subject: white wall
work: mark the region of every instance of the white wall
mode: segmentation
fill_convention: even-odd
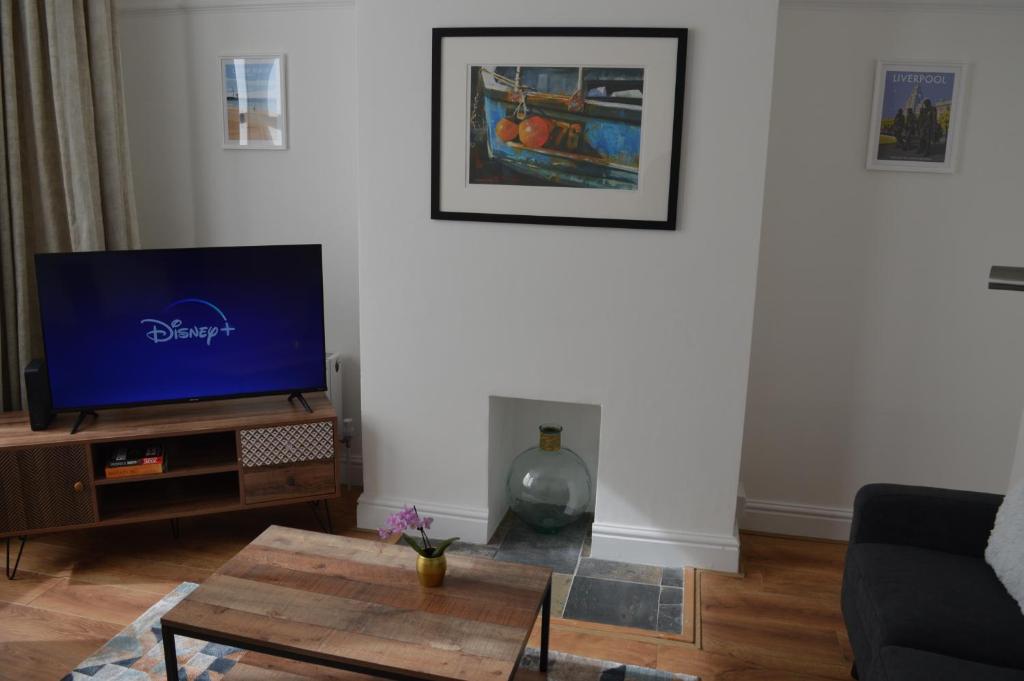
[[[187,247],[196,245],[197,224],[193,193],[192,123],[195,115],[189,102],[194,93],[187,44],[189,18],[183,13],[134,13],[121,9],[118,28],[123,70],[134,186],[143,248]],[[121,2],[119,8],[132,7]]]
[[[1022,414],[1020,429],[1018,433],[1017,443],[1014,460],[1011,468],[1010,481],[1011,485],[1024,481],[1024,414]]]
[[[599,557],[735,569],[737,557],[734,521],[761,213],[777,7],[772,0],[639,0],[625,4],[617,0],[521,0],[517,2],[375,0],[359,4],[360,162],[360,284],[365,490],[359,506],[359,525],[373,528],[401,503],[414,502],[438,518],[438,531],[485,541],[488,527],[488,405],[491,394],[601,405],[600,459],[593,552]],[[431,27],[516,25],[679,26],[691,28],[686,93],[679,231],[667,232],[433,221],[429,220],[430,74]]]
[[[358,419],[360,410],[357,252],[355,8],[352,2],[289,2],[261,7],[258,2],[194,2],[151,0],[121,4],[120,25],[132,159],[144,247],[210,246],[317,242],[323,245],[328,349],[340,351],[344,358],[344,400],[346,415]],[[286,56],[289,150],[222,150],[220,55],[285,52]]]
[[[765,206],[743,461],[743,476],[747,497],[746,528],[845,538],[853,495],[864,483],[881,481],[1005,492],[1014,454],[1024,398],[1024,295],[986,290],[989,265],[1019,265],[1024,258],[1024,237],[1020,217],[1023,95],[1020,70],[1024,57],[1024,4],[1002,10],[987,2],[976,12],[962,10],[972,3],[914,8],[882,3],[785,3],[780,13]],[[865,158],[875,59],[961,60],[971,64],[959,169],[954,175],[866,171]]]

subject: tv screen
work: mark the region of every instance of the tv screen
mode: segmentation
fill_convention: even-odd
[[[321,246],[301,245],[98,252],[36,255],[36,271],[46,359],[54,411],[63,411],[280,393],[326,390]]]

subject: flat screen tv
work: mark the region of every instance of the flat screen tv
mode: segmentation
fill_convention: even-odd
[[[324,320],[321,249],[319,245],[272,246],[120,251],[36,255],[35,263],[46,360],[53,411],[78,411],[151,404],[318,391],[326,390]]]

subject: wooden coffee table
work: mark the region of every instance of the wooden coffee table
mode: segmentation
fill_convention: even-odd
[[[447,576],[441,588],[423,588],[417,582],[414,552],[407,547],[271,526],[161,618],[168,681],[179,680],[174,636],[181,635],[270,655],[400,681],[415,679],[466,681],[506,681],[514,675],[539,611],[542,617],[540,671],[547,671],[552,571],[548,568],[499,562],[483,558],[449,555]]]

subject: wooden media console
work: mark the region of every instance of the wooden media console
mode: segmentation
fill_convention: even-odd
[[[107,410],[78,433],[68,434],[74,414],[59,415],[46,431],[31,431],[25,412],[0,414],[0,539],[7,539],[8,577],[14,577],[10,569],[10,539],[63,530],[186,517],[308,501],[313,502],[335,498],[339,495],[338,433],[334,408],[322,393],[308,397],[311,412],[281,396]],[[106,479],[104,471],[108,455],[119,446],[158,443],[164,448],[166,472],[144,476]]]

